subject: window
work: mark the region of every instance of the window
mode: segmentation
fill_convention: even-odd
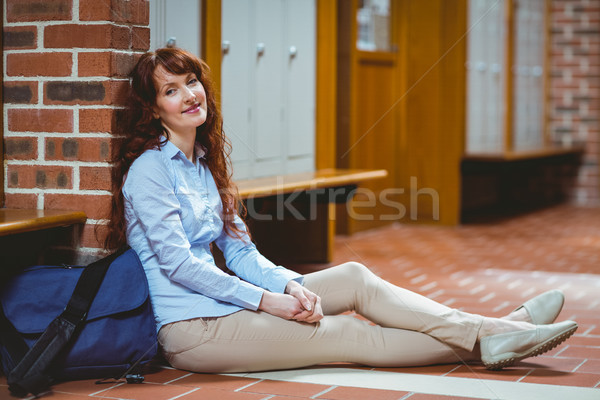
[[[357,12],[357,49],[367,51],[391,51],[390,6],[390,0],[360,0]]]

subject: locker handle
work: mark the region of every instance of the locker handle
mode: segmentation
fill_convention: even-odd
[[[297,54],[298,51],[296,46],[290,46],[289,49],[289,54],[290,58],[294,58],[298,55]]]
[[[225,39],[222,43],[222,50],[223,54],[228,54],[230,50],[230,45],[231,45],[230,41],[226,40]]]
[[[257,44],[257,56],[263,56],[265,51],[265,43],[261,42]]]

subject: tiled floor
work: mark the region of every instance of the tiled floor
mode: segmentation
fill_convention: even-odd
[[[412,400],[433,399],[600,399],[600,210],[560,206],[502,221],[453,227],[397,225],[336,239],[335,263],[351,260],[362,262],[381,276],[397,284],[427,295],[448,305],[473,312],[496,316],[504,315],[529,298],[551,288],[561,288],[568,299],[558,320],[573,319],[581,324],[577,333],[563,345],[542,356],[526,360],[500,372],[490,372],[477,365],[444,365],[416,368],[373,369],[344,364],[333,364],[300,370],[236,375],[231,376],[194,374],[163,367],[146,374],[146,383],[139,385],[95,385],[92,380],[57,384],[47,398],[71,400],[98,398],[150,400],[167,399],[249,399],[408,399]],[[9,398],[4,378],[0,378],[0,398]],[[314,270],[316,266],[303,266],[304,271]]]

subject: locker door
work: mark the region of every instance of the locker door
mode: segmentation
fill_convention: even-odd
[[[485,0],[471,0],[469,3],[468,14],[469,26],[471,30],[468,38],[467,69],[467,133],[467,152],[475,152],[483,150],[485,147],[484,125],[485,119],[483,118],[484,106],[485,80],[482,71],[484,64],[483,57],[483,53],[485,49],[483,46],[485,33],[484,29],[485,25],[473,23],[482,17],[480,17]]]
[[[167,46],[169,39],[174,38],[174,44],[178,47],[185,49],[198,56],[201,54],[200,43],[201,0],[150,0],[150,20],[151,50]]]
[[[283,93],[284,75],[283,77],[284,43],[282,33],[284,29],[283,18],[283,2],[279,0],[260,0],[254,2],[254,44],[254,67],[255,71],[254,90],[254,104],[253,111],[257,162],[254,170],[255,176],[265,176],[283,173],[283,158],[282,151],[284,150],[282,138],[284,128],[282,122],[284,108]]]
[[[316,12],[314,0],[286,0],[286,34],[285,55],[287,71],[286,82],[286,121],[285,130],[287,138],[287,173],[310,171],[314,169],[315,123],[316,47]]]
[[[223,48],[222,69],[222,110],[225,133],[232,143],[232,161],[234,165],[234,179],[244,179],[252,176],[252,166],[255,155],[252,137],[253,131],[250,119],[251,115],[251,95],[254,90],[250,88],[253,81],[252,70],[249,66],[254,55],[251,48],[253,41],[249,33],[251,28],[250,18],[252,1],[244,0],[222,0],[222,44]]]
[[[467,67],[467,139],[466,146],[467,152],[497,152],[503,150],[503,103],[502,99],[503,87],[503,68],[504,50],[502,44],[497,40],[505,34],[502,27],[503,13],[502,3],[491,0],[470,0],[469,5],[468,25],[470,30],[467,38],[468,42]]]
[[[533,2],[520,0],[515,2],[515,34],[516,38],[515,45],[514,90],[513,97],[514,110],[513,133],[515,150],[526,150],[539,148],[543,146],[543,110],[544,98],[543,77],[544,55],[544,24],[545,2]]]

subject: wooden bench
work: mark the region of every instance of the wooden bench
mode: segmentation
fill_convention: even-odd
[[[564,201],[568,196],[568,190],[574,186],[574,181],[585,150],[581,145],[571,147],[548,147],[526,151],[510,151],[502,153],[491,153],[469,154],[464,156],[461,164],[462,186],[462,223],[488,219],[490,217],[504,216],[537,209]]]
[[[353,191],[361,182],[387,177],[387,170],[329,169],[323,169],[312,172],[300,173],[237,181],[240,197],[245,201],[248,212],[247,222],[259,250],[268,258],[277,263],[285,264],[294,263],[325,263],[331,261],[335,228],[336,203],[346,202]]]
[[[284,175],[246,180],[236,182],[241,197],[252,210],[260,203],[260,216],[271,215],[271,220],[252,218],[252,211],[248,223],[260,250],[268,257],[275,261],[300,263],[309,262],[330,262],[332,254],[332,246],[335,233],[335,203],[345,202],[352,191],[361,182],[387,176],[387,170],[354,170],[324,169],[313,172]],[[22,254],[28,251],[19,243],[24,242],[20,237],[28,235],[26,242],[31,244],[31,254],[35,253],[34,246],[38,251],[46,240],[42,232],[54,228],[86,223],[86,213],[79,211],[12,209],[0,209],[0,252],[4,253],[3,262],[24,263],[6,259],[8,253]],[[297,219],[294,210],[308,217],[303,219]],[[281,211],[282,205],[289,208]],[[314,211],[314,219],[310,216]]]
[[[501,153],[484,153],[468,154],[463,157],[463,160],[467,161],[484,162],[507,162],[529,160],[540,159],[581,154],[585,150],[583,146],[573,146],[571,147],[547,147],[534,150],[512,151]]]
[[[85,222],[87,218],[86,214],[81,211],[47,210],[19,209],[14,209],[0,208],[0,236],[4,236],[47,229],[51,228],[71,225]]]

